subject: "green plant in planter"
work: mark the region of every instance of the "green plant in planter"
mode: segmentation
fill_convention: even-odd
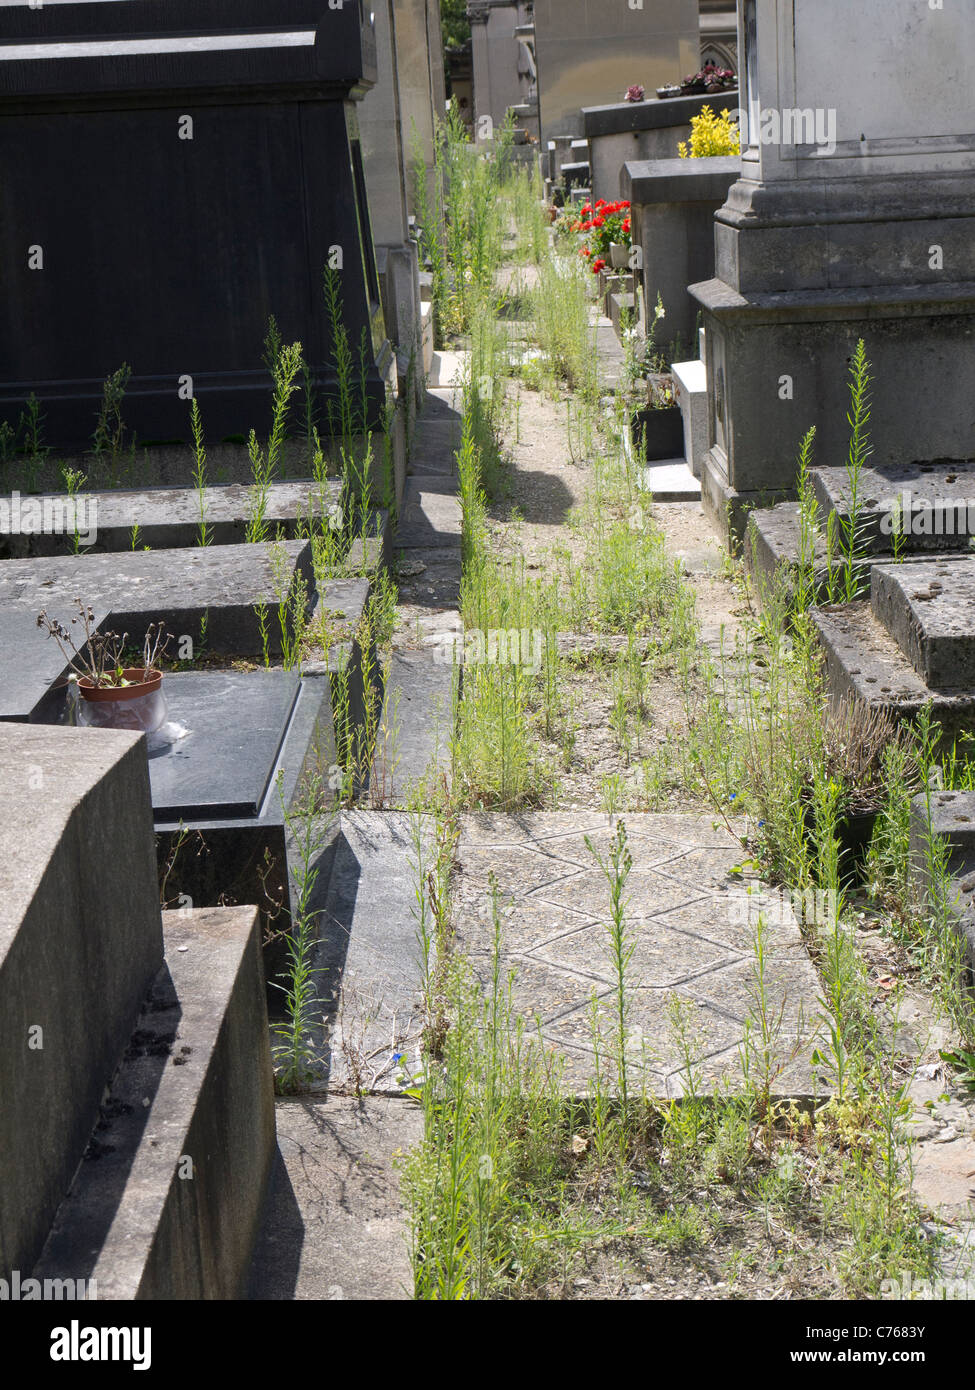
[[[706,107],[699,115],[691,119],[691,142],[679,142],[678,151],[681,158],[695,158],[729,156],[740,154],[740,131],[727,108],[718,115],[710,108]]]

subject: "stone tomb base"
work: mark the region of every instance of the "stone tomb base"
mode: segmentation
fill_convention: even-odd
[[[813,616],[825,654],[828,686],[832,699],[855,698],[891,716],[914,719],[926,705],[931,705],[933,718],[941,724],[944,744],[975,728],[975,556],[877,565],[871,571],[871,600],[813,610]]]
[[[920,559],[962,557],[970,553],[970,544],[975,532],[975,464],[968,462],[878,466],[860,471],[856,517],[853,523],[849,473],[845,467],[814,468],[810,477],[817,504],[813,565],[817,593],[826,594],[829,561],[826,532],[832,523],[837,539],[854,523],[856,531],[857,567],[862,581],[867,582],[874,565],[893,562],[895,541],[905,563]],[[803,544],[800,510],[796,502],[782,502],[773,507],[757,508],[749,516],[744,558],[761,589],[775,583],[778,575],[791,587]],[[834,553],[832,560],[834,571],[843,569],[845,562]]]
[[[329,781],[336,764],[329,677],[299,676],[283,671],[170,674],[164,680],[170,719],[186,727],[186,737],[148,758],[162,895],[167,907],[257,904],[260,909],[266,975],[271,982],[286,968],[287,936],[299,890],[297,879],[303,868],[305,823],[300,810],[314,794],[321,826],[308,868],[318,867],[323,892],[327,882],[333,832],[327,823],[335,799]],[[269,988],[268,1007],[279,1012],[284,998],[279,989]]]
[[[969,459],[972,451],[971,412],[965,406],[975,388],[975,347],[971,328],[975,314],[975,284],[846,288],[741,294],[718,278],[689,287],[704,314],[711,413],[708,455],[701,484],[705,507],[718,526],[727,532],[729,508],[735,534],[743,534],[745,510],[794,498],[799,446],[810,425],[817,425],[816,453],[821,460],[843,460],[848,452],[849,360],[860,338],[864,339],[873,377],[871,427],[876,463],[882,466]],[[791,378],[793,398],[780,399],[780,382]],[[947,379],[958,387],[945,395]]]

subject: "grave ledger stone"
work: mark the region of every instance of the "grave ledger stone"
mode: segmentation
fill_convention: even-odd
[[[266,419],[269,378],[261,358],[270,315],[286,341],[302,341],[323,429],[327,397],[335,394],[334,343],[322,291],[326,265],[339,271],[344,320],[358,372],[361,345],[369,410],[375,421],[385,403],[392,359],[383,324],[355,104],[375,81],[375,31],[359,0],[334,8],[316,0],[259,0],[67,0],[63,3],[0,7],[0,236],[5,278],[0,313],[0,416],[15,425],[26,398],[34,391],[45,415],[46,443],[67,450],[90,442],[106,378],[126,363],[132,368],[122,411],[127,426],[143,440],[187,439],[190,395],[199,397],[208,438],[245,434]]]

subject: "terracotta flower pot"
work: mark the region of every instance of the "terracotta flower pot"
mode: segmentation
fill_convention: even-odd
[[[131,683],[125,686],[95,686],[89,677],[81,677],[77,683],[80,698],[77,722],[88,727],[125,729],[154,734],[167,720],[167,706],[162,688],[163,672],[152,668],[148,679],[144,678],[145,667],[124,668],[123,677]]]
[[[146,668],[123,668],[123,677],[130,684],[123,686],[95,686],[89,677],[81,677],[78,682],[79,691],[83,699],[93,702],[124,702],[143,697],[159,690],[163,677],[163,673],[153,668],[148,680],[142,679]]]

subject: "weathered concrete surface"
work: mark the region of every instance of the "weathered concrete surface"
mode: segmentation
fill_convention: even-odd
[[[193,488],[153,488],[84,492],[79,495],[87,507],[95,507],[90,514],[94,534],[90,547],[96,552],[173,549],[198,545],[201,524],[206,523],[210,545],[245,544],[247,525],[253,515],[255,502],[253,485],[231,484],[204,488],[202,496]],[[338,523],[342,484],[335,479],[322,484],[311,480],[272,482],[263,504],[270,534],[293,538],[300,528],[312,529],[331,514]],[[71,554],[74,550],[74,534],[5,535],[0,529],[0,556],[43,556]],[[138,526],[137,545],[133,548],[133,526]]]
[[[765,982],[773,1012],[784,1006],[781,1031],[773,1048],[780,1073],[772,1089],[778,1094],[809,1094],[817,1088],[809,1065],[820,1006],[818,981],[790,907],[777,898],[745,898],[741,880],[730,875],[743,856],[741,843],[707,817],[635,814],[624,817],[634,866],[627,882],[627,927],[635,949],[629,971],[628,1057],[653,1094],[682,1094],[681,1066],[668,1020],[668,1002],[673,996],[691,1009],[691,1030],[699,1036],[700,1078],[707,1088],[740,1081],[740,1050],[747,1018],[754,1017],[756,984],[753,942],[759,907],[767,911],[769,930]],[[452,907],[458,948],[468,954],[482,983],[490,978],[493,941],[488,874],[497,874],[503,925],[502,974],[516,970],[512,1004],[531,1032],[537,1019],[545,1047],[565,1057],[564,1089],[583,1093],[595,1074],[596,1058],[590,1022],[591,999],[596,998],[604,1038],[612,1026],[614,979],[609,950],[609,887],[585,840],[587,834],[605,859],[614,825],[601,814],[533,813],[519,816],[464,815]]]
[[[410,1101],[373,1097],[359,1099],[335,1097],[325,1102],[279,1100],[277,1106],[278,1152],[251,1274],[249,1298],[261,1300],[404,1300],[412,1297],[408,1219],[399,1192],[399,1158],[423,1139],[422,1111]]]
[[[372,775],[373,805],[405,807],[421,783],[450,775],[455,676],[446,644],[438,642],[422,650],[393,649],[384,698],[384,710]]]
[[[461,421],[459,417],[455,420],[422,416],[416,425],[411,454],[410,473],[423,476],[435,474],[457,478],[457,462],[456,455],[461,443]]]
[[[774,506],[754,509],[749,513],[743,553],[744,562],[757,586],[760,600],[774,591],[775,586],[781,584],[789,594],[794,590],[796,573],[803,542],[799,504],[795,502],[781,502]],[[828,596],[829,562],[824,530],[821,526],[812,533],[813,582],[817,596],[825,601]],[[895,563],[891,550],[872,551],[866,545],[859,552],[854,566],[860,588],[864,592],[876,565]],[[832,567],[835,580],[841,586],[847,567],[846,559],[834,553]],[[898,563],[904,567],[914,566],[927,557],[923,553],[905,553]],[[964,557],[964,552],[944,552],[941,558],[953,561]]]
[[[404,1076],[419,1070],[417,1055],[423,1024],[423,951],[418,937],[417,872],[411,815],[401,812],[343,811],[314,961],[326,1030],[319,1040],[321,1060],[318,1084],[328,1088],[400,1093]],[[423,822],[424,855],[429,855],[430,825]]]
[[[13,607],[0,611],[0,721],[43,721],[46,711],[59,701],[57,688],[69,665],[57,643],[37,627],[36,615],[22,608]],[[106,614],[103,609],[95,612],[93,625],[96,629],[104,624]]]
[[[56,557],[6,561],[0,568],[0,605],[28,606],[34,614],[45,608],[52,618],[67,623],[76,612],[75,597],[100,610],[108,610],[110,625],[140,645],[148,623],[162,621],[176,638],[187,635],[199,645],[202,619],[206,613],[206,642],[210,649],[237,655],[259,655],[263,649],[256,607],[266,605],[270,652],[277,655],[281,649],[276,608],[295,582],[303,582],[311,599],[315,594],[311,544],[306,541],[286,541],[272,544],[215,546],[104,555]]]
[[[886,627],[927,685],[938,690],[972,689],[975,682],[975,556],[951,561],[926,561],[907,568],[898,565],[876,566],[871,573],[871,604],[874,615]]]
[[[910,851],[913,874],[922,888],[931,887],[931,854],[939,843],[945,856],[944,865],[950,879],[948,898],[965,949],[970,970],[975,971],[975,793],[941,791],[920,795],[912,799],[910,817]]]
[[[163,953],[145,747],[142,737],[131,733],[0,724],[0,1151],[4,1160],[0,1187],[0,1271],[31,1269],[90,1135],[102,1097],[128,1041],[147,990],[161,964]]]
[[[461,543],[462,512],[455,478],[449,477],[412,475],[407,480],[402,509],[393,543],[395,551],[441,547],[459,548]]]
[[[975,535],[975,465],[962,463],[917,463],[862,469],[859,476],[857,520],[858,548],[872,552],[891,552],[895,522],[900,526],[904,552],[967,550],[970,536]],[[819,506],[823,526],[831,512],[848,525],[852,509],[849,469],[842,467],[823,467],[812,471],[811,480]]]
[[[944,691],[929,687],[865,600],[854,603],[813,610],[811,615],[825,656],[827,685],[831,699],[838,701],[856,697],[870,707],[885,712],[893,717],[914,720],[926,705],[931,705],[933,719],[941,725],[944,743],[948,744],[975,724],[975,689]]]
[[[272,1075],[256,917],[252,907],[164,914],[166,962],[159,973],[104,1106],[101,1119],[34,1272],[36,1276],[94,1279],[99,1299],[232,1299],[244,1291],[274,1151],[275,1130]]]

